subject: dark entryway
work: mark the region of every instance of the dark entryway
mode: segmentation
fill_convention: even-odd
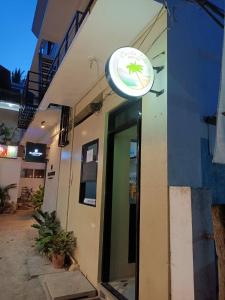
[[[103,285],[108,289],[119,299],[126,299],[133,300],[138,299],[138,277],[139,255],[139,199],[140,195],[139,191],[140,181],[139,169],[140,163],[140,150],[141,106],[141,100],[123,105],[118,109],[110,113],[109,117],[108,138],[108,146],[106,180],[105,216],[104,229],[103,257],[102,278]]]

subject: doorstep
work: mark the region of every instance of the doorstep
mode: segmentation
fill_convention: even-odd
[[[48,274],[65,272],[65,269],[57,269],[52,266],[52,264],[48,258],[44,256],[37,255],[33,255],[27,259],[27,265],[29,276],[30,278],[34,278],[39,276]]]
[[[99,284],[98,287],[99,293],[101,298],[99,299],[110,300],[118,300],[118,298],[117,298],[107,289],[101,284]]]
[[[97,291],[79,270],[73,272],[65,271],[60,273],[50,274],[39,276],[47,296],[49,300],[56,300],[79,299],[96,300],[101,299],[97,295]]]

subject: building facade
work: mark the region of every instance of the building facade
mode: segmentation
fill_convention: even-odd
[[[212,164],[212,154],[215,126],[206,121],[216,113],[222,48],[222,31],[197,5],[189,2],[169,1],[167,6],[159,1],[102,1],[68,1],[62,5],[60,0],[38,1],[32,31],[39,37],[30,71],[38,74],[38,82],[42,88],[34,117],[27,131],[32,134],[24,136],[24,142],[36,137],[33,128],[44,121],[46,134],[44,140],[50,147],[46,176],[44,210],[55,210],[63,228],[74,233],[77,238],[77,247],[74,255],[83,273],[93,285],[109,299],[184,299],[217,299],[216,267],[214,241],[204,239],[203,232],[212,233],[211,204],[224,203],[224,166]],[[129,46],[142,50],[154,66],[155,78],[152,90],[137,101],[128,100],[117,95],[109,86],[104,71],[107,60],[117,48]],[[215,42],[209,44],[209,39],[212,35]],[[219,174],[216,182],[215,171]],[[58,116],[61,108],[61,120]]]

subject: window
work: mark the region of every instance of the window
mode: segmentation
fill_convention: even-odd
[[[34,178],[44,178],[45,176],[45,170],[43,169],[35,169],[34,172]]]
[[[81,174],[80,189],[80,193],[79,202],[83,204],[92,206],[96,206],[96,190],[97,180],[98,148],[98,140],[96,140],[91,142],[84,145],[83,144],[82,151],[82,157]]]
[[[33,178],[33,169],[22,169],[21,173],[21,177],[24,178]]]

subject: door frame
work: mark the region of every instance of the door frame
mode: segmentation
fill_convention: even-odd
[[[109,280],[110,272],[111,232],[112,210],[112,199],[113,177],[113,169],[114,147],[114,136],[118,133],[131,127],[137,125],[137,196],[136,219],[136,226],[137,230],[136,235],[136,252],[135,275],[135,300],[138,300],[139,292],[139,258],[140,236],[140,194],[141,172],[140,173],[141,165],[141,148],[142,106],[142,99],[138,99],[136,103],[134,101],[123,104],[118,108],[110,113],[109,116],[108,123],[110,123],[113,118],[121,112],[126,110],[129,107],[136,104],[138,108],[138,110],[136,118],[132,118],[127,122],[114,130],[108,132],[107,148],[106,173],[105,198],[104,219],[103,226],[103,236],[102,259],[102,263],[101,284],[115,296],[120,300],[127,300],[126,298],[108,284]]]

